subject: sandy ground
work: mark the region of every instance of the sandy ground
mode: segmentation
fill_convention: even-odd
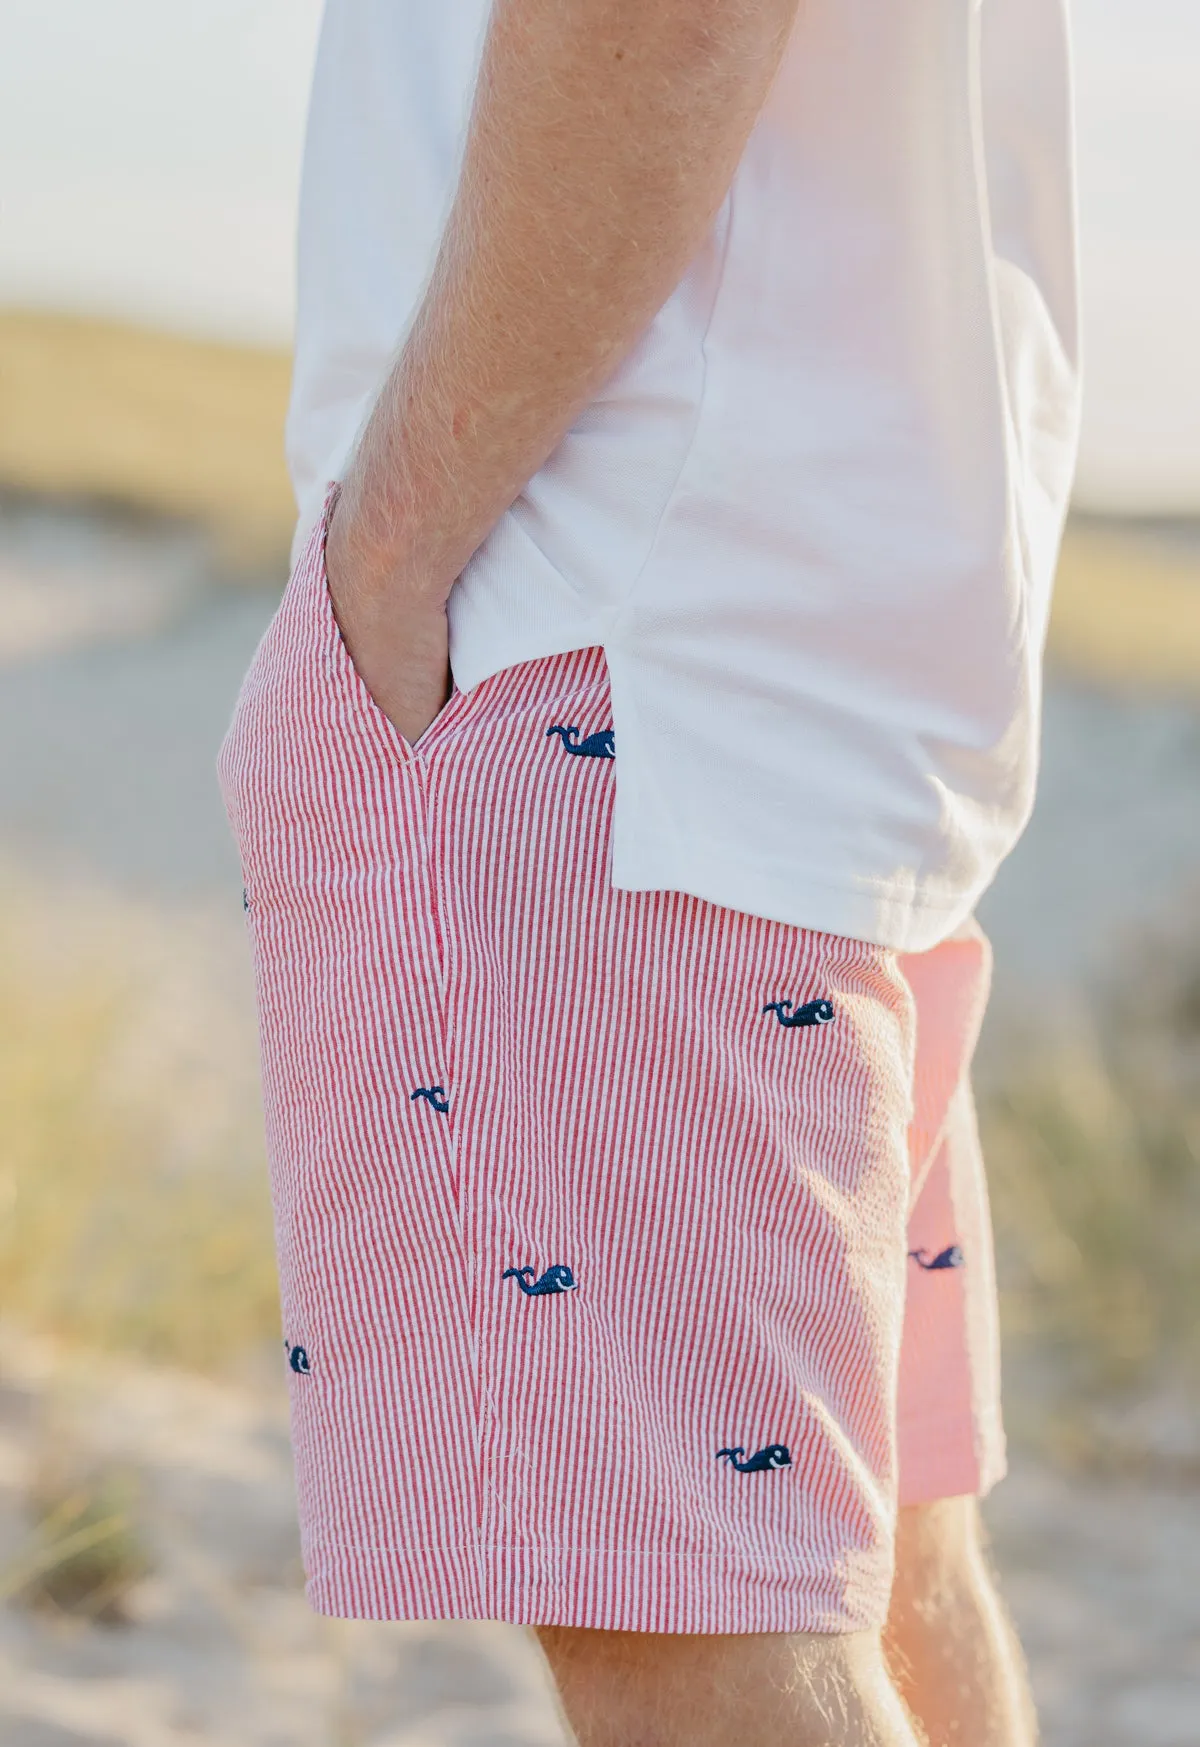
[[[92,1740],[141,1747],[404,1747],[547,1747],[561,1738],[535,1649],[521,1632],[499,1625],[350,1625],[314,1617],[303,1600],[282,1394],[273,1390],[257,1396],[174,1375],[108,1365],[58,1380],[51,1355],[9,1336],[0,1394],[0,1582],[28,1542],[19,1502],[42,1466],[69,1447],[78,1472],[121,1471],[137,1488],[136,1517],[154,1569],[131,1595],[127,1625],[97,1626],[12,1605],[0,1614],[0,1737],[7,1747],[60,1747]]]
[[[315,1618],[303,1600],[282,1392],[273,1384],[256,1392],[110,1362],[75,1369],[9,1330],[0,1367],[0,1588],[30,1544],[25,1499],[44,1467],[65,1460],[78,1475],[117,1472],[133,1484],[133,1514],[152,1569],[130,1592],[127,1623],[101,1626],[11,1601],[0,1613],[0,1738],[7,1747],[79,1747],[90,1742],[154,1747],[549,1747],[562,1739],[538,1655],[524,1633],[500,1624],[352,1624]],[[1200,1727],[1200,1490],[1086,1482],[1021,1459],[989,1504],[997,1561],[1030,1656],[1048,1747],[1194,1747]]]

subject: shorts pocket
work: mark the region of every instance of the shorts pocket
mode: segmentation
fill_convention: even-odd
[[[397,756],[406,759],[425,753],[431,744],[460,712],[465,694],[455,685],[448,700],[415,742],[410,742],[380,707],[353,660],[338,623],[330,593],[326,553],[328,530],[340,488],[335,483],[328,488],[319,531],[314,593],[321,622],[322,637],[328,651],[330,671],[356,707],[371,719],[377,731],[392,747]]]

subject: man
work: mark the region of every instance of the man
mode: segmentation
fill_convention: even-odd
[[[245,680],[219,766],[247,877],[309,1596],[343,1616],[507,1618],[536,1628],[571,1726],[584,1747],[720,1742],[1025,1745],[1033,1729],[1022,1669],[982,1556],[976,1500],[1002,1473],[990,1233],[967,1075],[987,986],[987,948],[970,915],[1032,805],[1041,641],[1076,444],[1078,392],[1066,25],[1059,0],[571,0],[330,0],[318,56],[302,200],[299,325],[289,447],[302,512],[292,581]]]

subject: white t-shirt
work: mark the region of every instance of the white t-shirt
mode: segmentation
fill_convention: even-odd
[[[778,79],[705,246],[631,354],[475,555],[449,598],[452,669],[463,689],[518,661],[599,643],[609,659],[616,752],[613,882],[623,889],[674,889],[770,918],[914,951],[937,944],[970,912],[1029,817],[1037,764],[1041,657],[1053,571],[1076,453],[1079,383],[1069,56],[1063,0],[805,0]],[[453,192],[487,16],[487,0],[328,0],[315,77],[302,189],[298,338],[288,446],[305,535],[347,457],[422,293]]]

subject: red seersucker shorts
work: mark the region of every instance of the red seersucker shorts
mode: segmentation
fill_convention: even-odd
[[[880,1624],[888,1607],[896,1504],[985,1491],[1003,1471],[991,1233],[968,1074],[989,980],[989,949],[976,928],[919,957],[731,911],[674,891],[620,892],[609,885],[610,814],[618,766],[603,653],[594,647],[513,667],[453,698],[413,747],[373,703],[342,642],[326,588],[322,524],[313,535],[246,675],[219,758],[220,781],[242,859],[259,1000],[262,1069],[308,1594],[318,1610],[347,1616],[480,1618],[678,1633],[852,1630]]]

